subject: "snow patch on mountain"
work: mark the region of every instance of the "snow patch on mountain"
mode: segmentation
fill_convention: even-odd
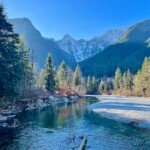
[[[82,39],[78,40],[74,39],[73,37],[68,34],[64,35],[64,37],[56,42],[59,47],[63,50],[70,54],[73,54],[77,62],[84,60],[95,55],[101,51],[105,50],[103,49],[110,45],[116,43],[122,34],[123,32],[123,30],[113,29],[115,30],[109,30],[104,33],[100,36],[95,37],[90,40],[86,40]]]

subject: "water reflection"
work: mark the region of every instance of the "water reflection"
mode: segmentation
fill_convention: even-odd
[[[78,141],[78,136],[84,135],[88,135],[88,149],[97,150],[101,149],[106,150],[111,149],[118,150],[123,149],[121,150],[141,149],[148,150],[150,145],[150,133],[143,131],[138,130],[133,128],[111,120],[101,117],[97,114],[87,109],[86,110],[86,106],[92,103],[97,100],[93,99],[86,99],[72,105],[59,105],[53,108],[43,110],[35,111],[24,113],[19,116],[19,119],[23,127],[17,131],[5,134],[0,136],[0,143],[1,149],[16,150],[27,150],[27,149],[31,150],[38,149],[36,150],[47,149],[69,149],[74,146],[74,143],[67,144],[67,139],[70,134],[74,134],[76,137],[76,141],[75,146],[77,147],[81,141]]]

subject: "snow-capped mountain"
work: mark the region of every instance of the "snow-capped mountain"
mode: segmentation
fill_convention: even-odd
[[[57,41],[56,42],[60,48],[70,54],[73,54],[77,62],[84,60],[95,55],[101,51],[105,50],[103,49],[110,45],[116,43],[122,34],[123,32],[123,30],[113,29],[115,30],[109,30],[104,33],[100,36],[95,37],[90,40],[85,40],[83,39],[77,40],[72,37],[68,34],[67,34],[61,39]]]

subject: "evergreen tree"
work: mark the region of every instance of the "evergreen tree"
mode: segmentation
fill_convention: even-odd
[[[18,54],[20,58],[20,62],[18,68],[19,71],[20,69],[20,76],[22,76],[21,80],[20,80],[18,88],[19,88],[20,92],[19,91],[20,96],[23,96],[24,97],[26,93],[26,92],[31,90],[31,86],[33,82],[34,78],[33,77],[33,66],[31,62],[30,61],[30,51],[28,47],[25,43],[23,39],[24,38],[20,38],[20,40],[18,46]]]
[[[92,92],[93,94],[97,92],[98,88],[96,79],[93,75],[92,80]]]
[[[65,93],[70,93],[72,88],[73,76],[73,72],[70,68],[66,66],[64,61],[63,61],[58,69],[57,74],[57,76],[58,86],[61,91]]]
[[[129,69],[128,70],[127,72],[124,72],[123,77],[123,85],[126,91],[127,90],[131,90],[132,88],[132,76]]]
[[[44,90],[45,88],[45,70],[43,68],[40,72],[40,73],[38,77],[37,83],[37,87]]]
[[[52,59],[49,53],[46,60],[46,64],[44,69],[45,75],[44,81],[45,85],[45,89],[51,93],[53,93],[55,89],[56,85],[55,74],[54,68],[52,64]]]
[[[138,71],[134,78],[134,90],[136,94],[136,95],[141,96],[143,95],[143,90],[141,78],[141,73],[142,72]]]
[[[150,57],[147,58],[147,56],[144,60],[141,70],[139,71],[135,77],[134,83],[135,87],[135,92],[138,94],[136,95],[145,96],[150,96]]]
[[[82,95],[85,94],[86,90],[86,86],[84,78],[82,77],[82,73],[81,73],[79,65],[78,64],[73,75],[73,82],[72,87],[73,91],[77,93]]]
[[[113,84],[112,79],[109,78],[104,81],[101,81],[99,87],[100,93],[105,93],[110,94],[113,89]]]
[[[99,90],[101,94],[105,91],[105,87],[106,85],[104,84],[107,84],[103,81],[101,81],[99,86]]]
[[[73,86],[76,86],[74,87],[81,85],[83,80],[81,70],[80,72],[80,68],[78,64],[77,66],[74,73],[73,80]]]
[[[17,46],[19,42],[18,35],[16,34],[14,34],[12,26],[7,20],[7,16],[4,11],[4,9],[2,5],[0,5],[0,98],[5,97],[15,96],[17,93],[18,92],[16,87],[22,76],[20,68],[20,64],[21,58],[20,58],[17,50]]]
[[[71,68],[67,67],[67,86],[68,84],[71,88],[72,85],[73,79],[73,72]]]
[[[63,61],[58,69],[57,76],[58,83],[59,85],[64,84],[68,83],[67,82],[67,68],[64,61]]]
[[[90,76],[88,76],[87,81],[87,87],[86,85],[87,89],[87,93],[90,94],[91,93],[92,85],[92,80]]]
[[[118,68],[115,73],[114,82],[114,88],[116,91],[122,88],[123,81],[122,76],[121,70]]]

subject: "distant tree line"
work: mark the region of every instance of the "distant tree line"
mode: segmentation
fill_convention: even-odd
[[[87,93],[92,94],[98,93],[101,94],[112,94],[123,95],[127,95],[146,96],[150,96],[150,57],[146,57],[140,70],[135,75],[131,74],[130,70],[129,69],[123,73],[121,71],[119,68],[116,70],[114,78],[102,78],[98,80],[97,81],[96,79],[97,83],[94,81],[92,86],[92,81],[89,76],[87,82]],[[95,78],[94,76],[93,78]],[[94,84],[95,83],[97,84]],[[96,86],[93,86],[94,85]]]
[[[97,79],[93,76],[83,77],[82,73],[78,64],[76,68],[74,71],[66,65],[64,61],[61,64],[58,69],[55,69],[52,65],[52,60],[50,56],[51,55],[48,55],[45,67],[41,72],[39,76],[38,85],[38,87],[48,91],[53,92],[56,90],[63,92],[61,93],[65,93],[76,92],[82,94],[108,94],[127,95],[148,96],[149,96],[150,92],[150,57],[146,57],[141,68],[136,75],[131,74],[130,70],[129,69],[123,73],[122,73],[120,69],[118,68],[115,73],[115,76],[111,78],[104,77],[99,79]]]
[[[74,71],[66,65],[64,61],[61,63],[58,69],[55,69],[52,63],[52,59],[50,55],[50,53],[47,58],[46,64],[44,68],[41,71],[39,75],[38,81],[37,83],[37,87],[42,89],[43,90],[49,91],[50,93],[54,93],[55,91],[59,91],[59,92],[68,94],[72,92],[80,93],[84,94],[85,92],[85,82],[80,69],[79,65],[78,64],[75,70],[76,71]]]

